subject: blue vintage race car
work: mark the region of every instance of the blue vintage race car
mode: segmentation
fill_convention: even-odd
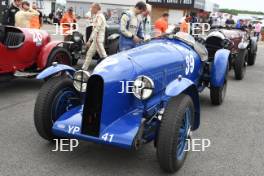
[[[211,100],[213,104],[218,105],[222,103],[224,98],[227,84],[228,60],[230,52],[224,48],[217,51],[213,60],[208,61],[206,48],[198,43],[189,35],[182,33],[152,40],[133,49],[110,56],[100,63],[91,74],[82,70],[77,71],[73,68],[65,65],[55,64],[38,75],[38,79],[50,78],[43,86],[40,91],[35,106],[34,119],[36,128],[41,137],[47,140],[52,140],[58,137],[63,138],[76,138],[82,140],[111,145],[128,149],[137,149],[144,144],[153,141],[157,149],[157,157],[162,169],[171,173],[177,171],[182,165],[186,157],[188,141],[192,131],[198,129],[200,122],[200,112],[199,93],[206,87],[210,87]]]

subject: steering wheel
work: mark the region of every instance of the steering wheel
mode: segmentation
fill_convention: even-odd
[[[223,47],[226,48],[230,48],[228,47],[233,48],[235,44],[234,43],[232,40],[226,38],[226,39],[223,40]]]

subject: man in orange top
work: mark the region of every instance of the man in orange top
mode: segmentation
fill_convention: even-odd
[[[66,11],[68,12],[65,12],[61,20],[60,19],[60,24],[61,24],[63,29],[63,33],[65,36],[69,35],[72,30],[76,28],[76,26],[72,23],[76,23],[77,21],[75,16],[73,12],[73,8],[71,7]]]
[[[30,28],[40,29],[40,28],[42,25],[42,12],[38,10],[37,9],[37,5],[34,1],[32,4],[32,9],[33,9],[39,12],[39,16],[33,16],[30,21]]]
[[[163,13],[161,17],[155,22],[155,29],[157,32],[157,36],[164,34],[168,28],[168,20],[169,14],[167,13]]]
[[[189,15],[186,15],[185,19],[183,20],[180,26],[180,31],[182,32],[189,33],[189,27],[188,23],[190,19]]]

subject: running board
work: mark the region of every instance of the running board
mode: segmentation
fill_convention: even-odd
[[[15,77],[34,77],[38,75],[38,73],[36,72],[26,72],[16,71],[14,74]]]

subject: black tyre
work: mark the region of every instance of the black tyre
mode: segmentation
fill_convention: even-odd
[[[242,80],[244,77],[246,70],[246,65],[247,65],[246,63],[248,55],[248,50],[246,49],[242,50],[240,50],[237,57],[235,58],[234,67],[235,79],[238,80]]]
[[[257,45],[255,51],[250,51],[249,54],[247,62],[249,66],[250,65],[251,66],[255,64],[255,62],[257,54],[257,48],[258,50]]]
[[[0,83],[3,82],[8,82],[16,77],[11,73],[9,74],[4,74],[0,75]]]
[[[70,54],[65,48],[59,47],[57,47],[53,49],[48,58],[47,65],[47,67],[51,66],[53,62],[56,62],[60,64],[70,65],[71,67],[72,63],[72,59]]]
[[[157,156],[160,166],[164,171],[169,173],[173,173],[179,170],[182,166],[185,160],[187,155],[187,151],[188,143],[187,139],[190,139],[190,132],[194,119],[194,112],[195,112],[193,103],[192,99],[187,95],[183,94],[174,98],[169,102],[162,119],[158,134],[157,143]]]
[[[56,138],[52,133],[52,128],[53,124],[62,114],[71,109],[79,105],[80,103],[79,93],[74,89],[73,84],[71,79],[64,77],[55,77],[50,79],[44,84],[39,93],[35,104],[34,115],[34,120],[35,126],[37,131],[41,137],[47,140],[51,140]]]
[[[210,93],[211,103],[214,105],[221,105],[223,102],[226,94],[227,84],[227,79],[225,79],[224,84],[222,87],[217,87],[211,86],[210,89]]]

